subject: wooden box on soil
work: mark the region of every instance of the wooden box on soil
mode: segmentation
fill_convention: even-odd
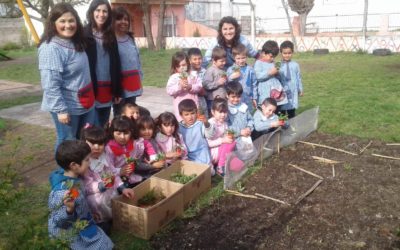
[[[181,160],[174,163],[169,167],[155,174],[152,178],[160,178],[166,180],[171,180],[171,175],[174,173],[180,173],[188,176],[196,174],[196,177],[189,182],[185,184],[176,184],[183,186],[183,196],[184,206],[186,207],[193,201],[198,198],[200,194],[210,189],[211,185],[211,170],[208,165],[196,163],[191,161]]]
[[[148,239],[160,229],[175,218],[183,213],[183,192],[182,185],[161,179],[155,178],[150,178],[133,188],[135,195],[133,200],[128,199],[120,195],[112,200],[113,224],[114,229],[125,232],[129,232],[136,236],[144,239]],[[154,188],[160,190],[161,190],[165,198],[152,206],[144,208],[138,206],[138,201]]]

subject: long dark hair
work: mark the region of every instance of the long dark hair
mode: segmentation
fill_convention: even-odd
[[[232,41],[231,47],[234,47],[238,45],[239,43],[240,36],[241,32],[241,26],[240,26],[235,18],[231,16],[224,16],[220,21],[218,27],[218,33],[217,40],[219,45],[225,48],[228,47],[226,43],[225,39],[222,34],[222,27],[224,23],[232,24],[235,28],[235,35]]]
[[[76,20],[77,28],[75,33],[71,39],[73,43],[76,50],[79,51],[84,51],[85,47],[83,32],[83,27],[80,19],[78,14],[74,8],[68,3],[57,3],[52,9],[46,21],[45,25],[44,32],[38,45],[38,47],[44,42],[49,43],[53,37],[57,35],[57,30],[55,24],[56,20],[60,18],[64,14],[70,12],[74,16]]]
[[[151,128],[153,131],[152,138],[154,138],[155,137],[156,127],[155,123],[152,117],[150,116],[146,116],[140,116],[137,121],[137,126],[138,132],[140,135],[140,130],[148,128]]]
[[[126,16],[128,19],[128,30],[127,35],[133,39],[134,41],[134,37],[133,32],[130,31],[131,25],[131,17],[129,13],[123,6],[120,6],[114,9],[113,8],[112,17],[113,27],[115,27],[115,21],[123,19]]]
[[[107,19],[102,28],[103,38],[103,46],[106,51],[110,52],[112,47],[112,45],[115,41],[115,35],[112,26],[112,10],[110,5],[108,1],[106,0],[93,0],[90,5],[88,10],[86,14],[87,22],[88,22],[87,27],[91,29],[97,29],[97,25],[94,19],[94,12],[97,8],[98,6],[102,5],[106,5],[108,13],[108,15]]]
[[[108,124],[107,129],[106,128],[109,138],[110,139],[114,139],[114,132],[117,131],[127,133],[125,132],[130,132],[131,134],[131,139],[133,140],[138,138],[136,125],[130,118],[123,116],[117,116]]]
[[[161,134],[162,132],[162,125],[174,125],[175,129],[172,135],[177,143],[179,144],[183,144],[182,143],[180,140],[179,134],[178,132],[179,128],[179,124],[174,114],[170,112],[163,112],[157,117],[155,121],[157,129]]]
[[[185,52],[181,51],[177,51],[172,57],[171,62],[171,70],[170,68],[171,75],[175,73],[176,73],[176,68],[179,67],[180,62],[184,60],[186,61],[187,65],[187,72],[191,71],[190,70],[190,64],[189,59]]]

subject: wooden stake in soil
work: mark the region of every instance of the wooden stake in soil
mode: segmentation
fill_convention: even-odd
[[[395,160],[400,160],[400,158],[388,156],[376,154],[372,154],[370,155],[383,158]]]
[[[260,198],[254,195],[248,195],[232,190],[224,190],[227,192],[233,195],[247,198],[260,199]]]
[[[336,166],[332,165],[332,174],[334,178],[335,176],[335,167]]]
[[[310,194],[321,184],[323,180],[318,180],[310,189],[298,198],[295,204],[297,205],[300,202]]]
[[[372,143],[372,141],[370,141],[360,152],[361,155]]]
[[[318,175],[304,169],[292,164],[288,164],[288,165],[297,169],[308,174],[318,178],[322,180],[324,179],[324,178]]]
[[[277,202],[282,204],[289,205],[290,205],[290,204],[281,200],[277,199],[264,195],[257,193],[254,194],[257,196],[259,196],[263,198]]]
[[[325,158],[316,156],[312,156],[312,158],[320,162],[330,164],[336,164],[341,163],[341,162],[333,160],[332,160]]]
[[[387,143],[389,144],[385,144],[388,146],[400,146],[400,143]]]
[[[278,135],[277,150],[278,155],[280,152],[280,136],[281,134],[279,130]]]
[[[300,143],[301,143],[314,146],[321,147],[337,151],[352,155],[356,156],[359,155],[345,150],[332,147],[324,145],[313,143],[301,141],[297,141]]]

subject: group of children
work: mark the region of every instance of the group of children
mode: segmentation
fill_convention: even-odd
[[[299,68],[298,64],[292,61],[293,44],[288,41],[282,43],[280,49],[275,41],[268,41],[263,45],[261,56],[255,63],[254,69],[246,63],[246,48],[242,45],[232,48],[235,64],[227,69],[225,67],[226,55],[224,50],[218,47],[212,51],[212,65],[207,69],[202,68],[202,55],[200,50],[196,48],[189,49],[187,53],[178,52],[172,57],[171,74],[167,84],[167,93],[174,97],[174,113],[164,112],[154,119],[137,105],[128,103],[122,107],[121,115],[113,118],[105,128],[87,125],[81,133],[81,141],[64,141],[57,149],[56,160],[61,169],[53,172],[50,178],[52,186],[49,201],[51,212],[49,219],[49,233],[55,237],[64,229],[71,228],[73,221],[80,220],[86,223],[85,230],[73,237],[73,244],[86,248],[96,248],[100,243],[112,249],[112,243],[104,232],[109,233],[112,218],[111,201],[114,196],[121,194],[132,199],[134,194],[131,188],[180,158],[209,165],[212,173],[225,174],[225,165],[227,154],[233,151],[237,145],[250,138],[254,139],[258,136],[282,125],[278,120],[277,111],[287,113],[289,117],[293,117],[298,106],[298,96],[303,94]],[[273,61],[281,50],[282,60],[280,67]]]

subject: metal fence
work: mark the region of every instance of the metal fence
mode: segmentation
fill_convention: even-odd
[[[321,16],[307,16],[307,33],[337,32],[361,32],[363,27],[363,14],[358,14],[354,15],[343,15]],[[368,14],[367,21],[367,31],[378,31],[382,29],[386,29],[386,31],[400,31],[400,13],[393,13],[381,14],[375,13],[377,14]],[[258,33],[289,33],[289,27],[287,18],[266,18],[264,19],[257,19],[256,27]]]

